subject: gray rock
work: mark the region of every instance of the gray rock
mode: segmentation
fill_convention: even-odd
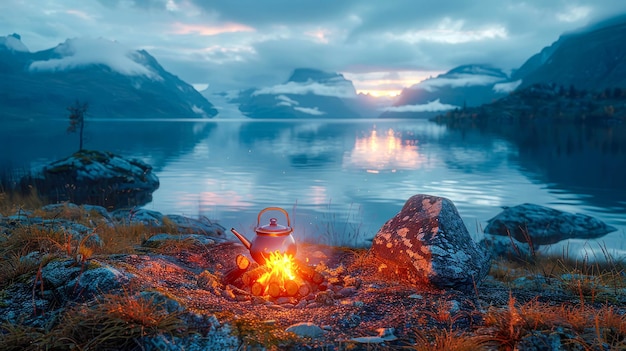
[[[85,271],[68,284],[66,286],[66,294],[72,299],[82,298],[87,300],[100,295],[113,292],[120,289],[123,285],[128,283],[130,279],[127,275],[110,266],[105,266]]]
[[[527,203],[508,208],[489,220],[484,233],[505,236],[511,236],[520,242],[529,243],[535,246],[553,244],[563,240],[575,238],[580,239],[591,239],[600,237],[617,229],[593,217],[587,215],[570,213],[534,204]]]
[[[45,290],[60,288],[65,285],[70,281],[76,278],[81,273],[81,267],[77,266],[74,261],[70,260],[60,261],[62,260],[56,260],[50,262],[42,268],[41,273],[42,283]]]
[[[291,332],[301,337],[317,338],[323,336],[324,332],[320,327],[312,323],[308,322],[298,323],[290,326],[286,328],[286,332]]]
[[[116,210],[111,213],[113,219],[117,222],[124,225],[129,225],[142,224],[148,226],[163,226],[163,214],[157,211],[148,210],[141,208],[121,209]]]
[[[375,236],[370,251],[377,257],[389,264],[392,271],[416,284],[426,284],[440,289],[452,288],[464,291],[471,291],[478,285],[487,273],[489,268],[489,259],[487,254],[474,242],[452,202],[445,198],[420,194],[408,199],[400,213],[385,223]]]
[[[159,181],[157,177],[152,171],[152,167],[138,159],[127,159],[109,152],[81,150],[73,155],[46,165],[32,174],[21,179],[21,186],[34,186],[44,196],[53,201],[69,201],[79,204],[91,204],[117,208],[140,205],[147,203],[152,200],[152,194],[159,186]]]
[[[480,241],[479,245],[488,251],[491,252],[494,257],[499,257],[511,260],[516,260],[527,261],[532,259],[533,253],[528,243],[521,242],[511,237],[491,234],[485,234],[484,238]]]
[[[225,228],[217,223],[212,221],[205,217],[200,217],[196,219],[179,215],[169,215],[165,216],[177,226],[179,232],[187,233],[191,233],[202,234],[217,237],[224,237]]]
[[[159,212],[140,208],[136,209],[119,209],[112,212],[112,216],[115,221],[124,225],[137,224],[143,224],[147,226],[157,227],[166,226],[175,226],[177,231],[181,233],[207,235],[215,238],[224,237],[225,228],[219,224],[210,220],[204,216],[196,219],[179,215],[164,215]]]

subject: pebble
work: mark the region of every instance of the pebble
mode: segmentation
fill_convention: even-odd
[[[291,332],[301,337],[305,337],[316,338],[321,336],[324,334],[324,330],[318,326],[312,323],[308,322],[304,322],[302,323],[298,323],[290,326],[286,328],[285,332]]]

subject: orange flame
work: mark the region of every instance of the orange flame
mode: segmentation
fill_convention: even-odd
[[[265,265],[269,268],[268,272],[263,274],[257,281],[265,285],[272,281],[274,281],[282,286],[286,280],[295,280],[297,267],[294,257],[290,254],[283,254],[278,251],[272,252],[266,260]]]

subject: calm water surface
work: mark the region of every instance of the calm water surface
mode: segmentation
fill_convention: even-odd
[[[618,256],[626,254],[626,144],[614,135],[624,130],[619,128],[606,135],[607,131],[560,131],[546,139],[545,128],[509,136],[480,130],[454,130],[423,120],[351,120],[261,121],[238,119],[218,119],[207,121],[128,121],[88,120],[85,148],[108,150],[127,156],[140,158],[153,165],[161,183],[151,202],[143,207],[167,214],[202,215],[252,236],[260,209],[276,205],[287,210],[297,239],[358,246],[367,245],[378,229],[399,211],[409,196],[422,193],[446,197],[455,203],[471,234],[478,240],[487,220],[499,213],[502,208],[528,202],[595,216],[619,229],[598,241],[570,240],[565,247],[571,254],[598,249],[603,244]],[[69,154],[77,148],[77,136],[65,134],[65,120],[35,125],[1,124],[4,143],[0,159],[8,168],[31,168]],[[563,251],[563,245],[554,245],[550,250]],[[29,135],[30,145],[24,146],[24,135]],[[275,213],[281,223],[286,224],[280,213]]]

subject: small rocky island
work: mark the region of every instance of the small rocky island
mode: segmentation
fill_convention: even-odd
[[[99,205],[110,209],[145,205],[152,200],[152,194],[159,186],[159,179],[152,171],[152,167],[141,160],[124,158],[109,152],[90,150],[81,150],[68,157],[51,163],[35,171],[31,175],[21,179],[19,186],[23,189],[34,187],[40,195],[52,202],[58,202],[69,201],[73,203]]]

